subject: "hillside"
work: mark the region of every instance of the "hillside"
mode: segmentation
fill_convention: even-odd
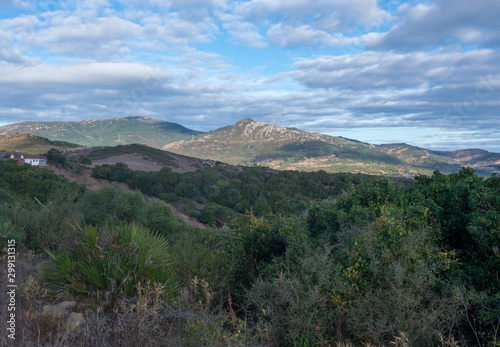
[[[128,117],[124,118],[87,120],[76,122],[23,122],[0,127],[0,135],[15,134],[31,134],[45,137],[51,140],[65,141],[85,146],[112,146],[136,143],[145,144],[151,147],[160,148],[165,145],[172,142],[191,139],[198,136],[203,133],[188,129],[178,124],[174,123],[156,120],[145,117]]]
[[[500,153],[492,153],[484,150],[478,149],[469,149],[467,150],[445,151],[436,152],[438,151],[430,152],[435,154],[450,158],[461,163],[472,167],[481,170],[494,170],[498,171],[500,168]]]
[[[269,160],[308,156],[314,156],[334,154],[339,154],[345,151],[344,147],[356,149],[370,147],[364,144],[339,137],[335,137],[317,133],[311,133],[293,128],[285,128],[245,118],[230,126],[215,130],[192,141],[180,141],[164,146],[163,149],[178,153],[189,154],[197,157],[223,161],[235,164],[250,164]],[[384,155],[385,159],[390,160],[390,156]]]
[[[387,152],[376,146],[348,139],[317,133],[311,133],[293,128],[284,128],[245,118],[231,126],[227,126],[204,135],[193,141],[180,141],[164,146],[163,149],[176,153],[241,165],[252,165],[257,164],[271,167],[275,169],[308,171],[323,170],[330,172],[347,172],[411,177],[418,173],[430,174],[434,169],[419,165],[415,165]],[[449,172],[457,170],[459,167],[445,163],[439,169]],[[446,160],[452,162],[451,158]]]
[[[55,148],[59,150],[64,150],[79,147],[79,145],[72,143],[61,141],[52,141],[42,137],[29,134],[16,134],[12,135],[0,135],[0,151],[13,151],[32,154],[37,153],[45,153],[52,148]]]
[[[435,170],[448,171],[452,168],[459,169],[463,166],[468,166],[474,168],[479,174],[486,175],[500,170],[500,153],[493,153],[479,149],[473,149],[450,151],[434,151],[402,143],[404,144],[388,144],[377,146],[383,151],[400,159],[410,164]]]
[[[159,149],[180,155],[191,157],[191,159],[178,159],[187,165],[191,170],[202,166],[187,164],[195,158],[222,162],[233,165],[251,166],[260,165],[280,170],[343,172],[405,177],[412,177],[417,174],[430,174],[437,169],[445,173],[457,172],[463,166],[473,167],[479,175],[487,176],[500,170],[500,154],[474,149],[451,151],[433,151],[405,144],[390,144],[377,146],[341,137],[303,131],[295,128],[287,128],[256,121],[246,118],[227,126],[205,133],[190,130],[178,124],[155,120],[144,117],[128,117],[124,118],[97,120],[87,120],[79,122],[26,122],[0,127],[0,133],[14,134],[27,132],[50,138],[44,144],[40,142],[32,146],[32,152],[44,152],[51,148],[66,149],[77,145],[69,145],[52,141],[62,140],[94,147],[117,147],[117,149],[106,149],[105,153],[115,153],[107,158],[92,158],[97,164],[123,162],[139,170],[148,169],[160,169],[166,157],[158,150],[153,153],[153,148]],[[20,139],[18,144],[3,148],[7,150],[14,149],[27,152],[26,145]],[[130,144],[139,144],[146,145],[148,149],[141,147],[122,147]],[[148,159],[139,160],[145,151]],[[117,153],[136,150],[141,153]]]
[[[133,170],[144,171],[159,171],[164,167],[168,167],[174,172],[181,173],[195,171],[199,169],[209,170],[215,167],[228,166],[227,164],[185,156],[169,152],[139,144],[132,144],[130,145],[120,145],[113,147],[105,147],[107,146],[82,148],[71,150],[66,153],[70,161],[77,162],[77,158],[82,155],[88,156],[92,162],[92,168],[96,165],[123,163]]]

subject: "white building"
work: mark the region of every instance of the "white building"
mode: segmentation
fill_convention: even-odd
[[[29,164],[33,166],[38,166],[42,165],[43,166],[47,165],[46,159],[34,158],[26,158],[25,157],[24,162]]]

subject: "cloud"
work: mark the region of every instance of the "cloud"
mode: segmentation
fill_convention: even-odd
[[[406,129],[404,134],[411,134],[411,129],[439,144],[456,143],[461,135],[466,141],[481,137],[484,144],[498,143],[490,129],[499,129],[498,111],[500,104],[499,1],[479,0],[473,3],[463,0],[400,1],[352,0],[167,0],[50,0],[39,2],[9,0],[1,2],[6,14],[0,23],[0,120],[66,120],[144,115],[171,121],[202,130],[209,130],[249,117],[276,124],[335,134],[340,130],[387,129]],[[243,49],[233,44],[249,46]]]
[[[0,66],[0,73],[3,85],[22,85],[26,86],[30,85],[33,88],[46,87],[52,85],[60,89],[67,86],[122,89],[138,84],[142,83],[143,79],[153,76],[157,79],[164,79],[168,77],[168,72],[159,68],[147,66],[137,63],[88,63],[86,64],[78,64],[59,66],[42,64],[26,67],[8,65]]]
[[[218,30],[212,19],[208,18],[204,18],[199,21],[194,21],[184,18],[181,14],[174,12],[161,17],[155,16],[154,15],[143,19],[144,24],[143,31],[146,40],[153,38],[167,43],[182,44],[186,44],[198,42],[210,42],[214,37],[214,33]]]
[[[462,44],[489,47],[498,46],[500,42],[500,23],[498,19],[500,15],[500,1],[480,0],[472,2],[467,0],[437,0],[429,5],[418,4],[413,7],[407,4],[401,5],[399,9],[399,15],[401,23],[393,27],[379,39],[368,44],[367,48],[378,49],[395,49],[405,51],[431,48],[436,45],[452,44],[458,41]]]
[[[352,30],[359,26],[373,27],[379,24],[384,20],[389,18],[389,14],[378,7],[376,0],[319,0],[314,2],[306,0],[252,0],[244,2],[238,2],[235,6],[233,14],[257,22],[279,19],[292,22],[305,21],[311,21],[313,27],[326,31]]]
[[[170,4],[172,8],[191,8],[189,9],[196,8],[225,8],[227,5],[227,0],[171,0]]]
[[[21,9],[29,7],[29,5],[30,5],[28,1],[18,0],[2,0],[2,2],[0,2],[0,8],[6,8]]]
[[[313,1],[303,0],[253,0],[244,2],[233,2],[232,12],[221,15],[223,25],[238,43],[255,47],[265,47],[269,44],[285,47],[303,47],[334,46],[359,43],[367,37],[355,38],[369,33],[370,29],[379,25],[390,19],[391,15],[378,7],[375,0],[366,1],[362,0],[338,0],[334,1],[328,0]],[[351,37],[344,37],[344,32],[352,33]],[[360,29],[364,33],[360,35],[355,33]]]
[[[141,27],[134,23],[117,17],[95,18],[88,20],[72,15],[67,16],[59,16],[50,18],[50,25],[46,28],[40,29],[35,33],[25,40],[35,47],[42,48],[56,53],[82,57],[105,56],[116,54],[124,54],[127,50],[124,45],[128,39],[133,39],[141,36]]]
[[[315,29],[309,25],[293,26],[280,23],[272,26],[267,33],[268,40],[270,44],[285,47],[308,46],[314,47],[315,46],[337,46],[345,43],[344,37],[340,34],[334,35],[328,33],[324,31]]]
[[[263,36],[259,32],[258,26],[250,22],[239,21],[238,19],[232,19],[232,20],[224,22],[223,26],[233,38],[234,42],[244,45],[252,47],[261,48],[267,47],[267,43],[265,41]],[[228,15],[223,18],[229,17]]]
[[[475,130],[499,128],[498,110],[500,106],[500,74],[493,68],[500,63],[500,52],[492,50],[476,50],[468,52],[437,52],[432,53],[414,52],[406,54],[391,52],[369,52],[340,56],[325,56],[314,59],[302,59],[295,63],[296,71],[291,74],[302,84],[314,90],[327,91],[332,95],[324,100],[325,105],[334,105],[343,110],[340,114],[348,115],[349,122],[344,124],[342,118],[332,115],[326,118],[321,124],[326,127],[342,126],[347,127],[390,127],[394,126],[447,128],[451,127],[456,130]]]
[[[399,90],[407,88],[417,88],[425,84],[431,88],[435,86],[454,85],[467,85],[490,73],[493,66],[500,62],[500,53],[492,50],[477,50],[463,53],[454,51],[433,53],[415,52],[403,54],[392,51],[380,52],[366,51],[362,53],[337,56],[324,56],[313,59],[300,59],[294,65],[297,69],[295,77],[302,83],[311,88],[326,88],[340,90],[355,90],[367,92],[378,90]]]

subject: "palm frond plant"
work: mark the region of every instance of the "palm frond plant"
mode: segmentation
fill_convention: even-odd
[[[137,224],[121,224],[116,226],[112,225],[102,228],[86,225],[74,227],[76,238],[75,247],[71,254],[66,251],[58,254],[45,250],[53,260],[45,269],[45,277],[57,291],[84,292],[96,295],[104,294],[113,296],[122,295],[129,297],[134,296],[137,291],[137,284],[148,280],[163,285],[166,299],[172,299],[178,292],[177,277],[170,267],[171,261],[170,247],[162,236],[156,233],[152,233]]]

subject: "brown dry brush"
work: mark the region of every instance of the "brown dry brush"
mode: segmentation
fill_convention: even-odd
[[[42,257],[29,252],[23,252],[16,257],[18,291],[16,298],[16,340],[9,339],[6,323],[9,314],[4,305],[0,306],[0,346],[54,346],[100,346],[190,346],[197,345],[202,346],[257,345],[256,343],[248,344],[243,343],[244,324],[229,312],[212,316],[208,309],[211,298],[210,289],[204,279],[195,284],[195,291],[183,290],[176,303],[166,304],[163,285],[147,281],[137,284],[137,295],[131,298],[122,297],[110,303],[97,303],[95,298],[68,294],[57,295],[44,283],[42,272],[45,262]],[[47,304],[64,300],[74,300],[78,302],[73,311],[82,313],[86,323],[72,332],[66,327],[66,317],[50,313],[42,313],[42,307]],[[0,275],[0,286],[7,289],[6,264],[6,257],[2,256],[0,264],[2,271]],[[0,293],[0,302],[4,303],[8,302],[7,294],[3,289]]]

